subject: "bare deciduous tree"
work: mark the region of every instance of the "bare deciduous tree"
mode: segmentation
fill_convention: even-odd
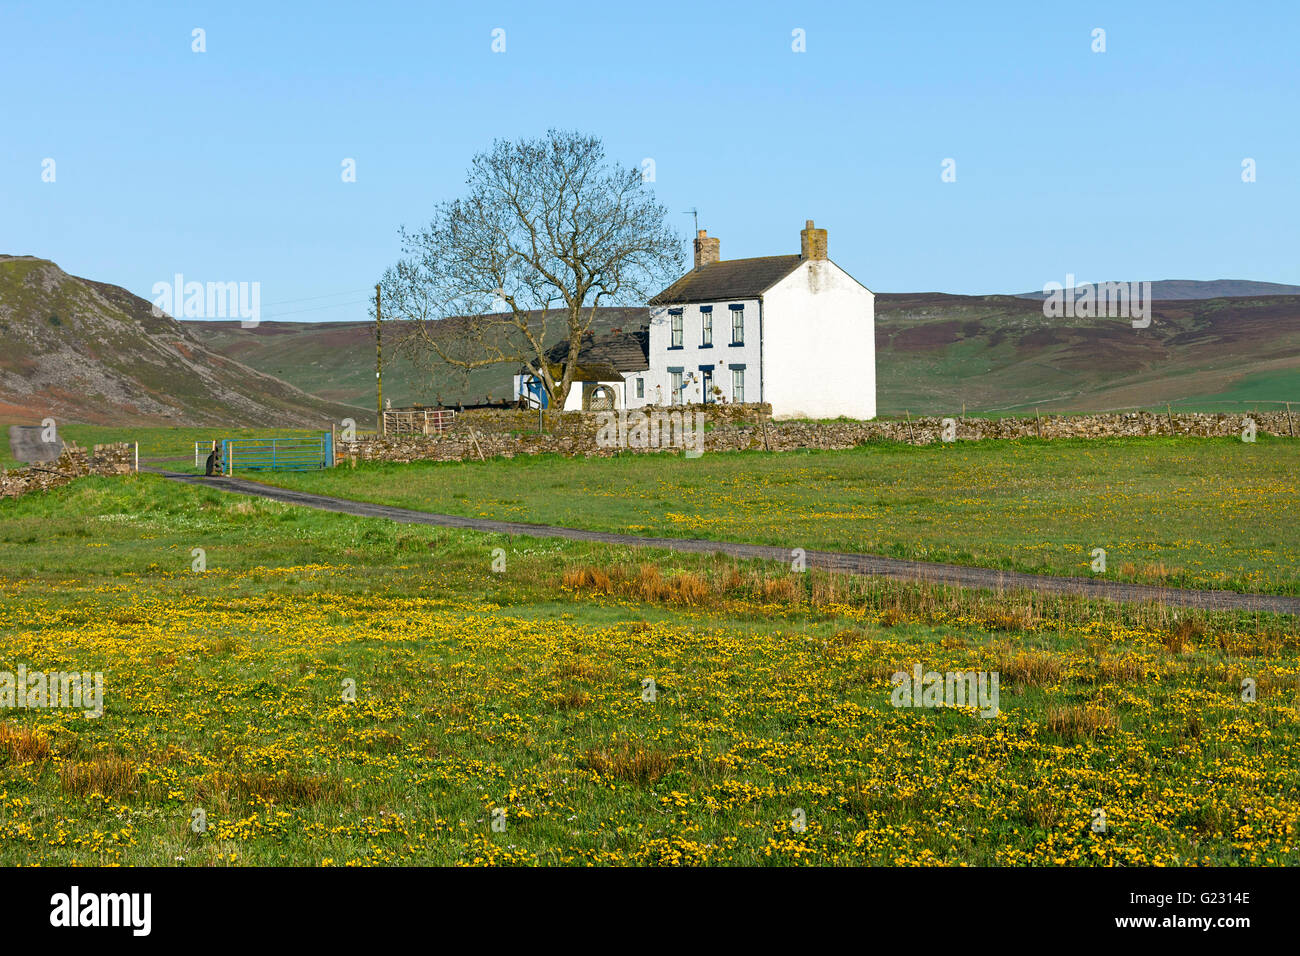
[[[472,160],[465,197],[440,204],[428,225],[416,232],[401,229],[402,259],[381,277],[385,318],[406,319],[405,347],[434,352],[446,364],[464,370],[503,364],[526,364],[538,371],[554,407],[564,407],[584,333],[590,332],[598,306],[641,303],[684,268],[681,240],[666,224],[666,209],[656,201],[640,170],[607,163],[601,141],[588,135],[551,130],[543,139],[498,142]],[[570,344],[561,375],[548,360],[546,351],[564,336]]]

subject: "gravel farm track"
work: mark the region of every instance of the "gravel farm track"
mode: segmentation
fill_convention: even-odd
[[[807,550],[806,565],[839,572],[994,591],[1030,591],[1043,594],[1072,595],[1124,603],[1151,603],[1208,610],[1256,611],[1300,616],[1300,597],[1215,590],[1196,590],[1101,581],[1089,578],[1033,574],[967,566],[906,560],[873,555]],[[168,479],[291,504],[363,517],[384,518],[398,522],[540,538],[557,538],[707,554],[720,553],[738,558],[789,562],[791,554],[789,548],[710,540],[648,537],[529,523],[479,519],[399,508],[284,489],[244,479],[223,477],[210,478],[141,467]]]

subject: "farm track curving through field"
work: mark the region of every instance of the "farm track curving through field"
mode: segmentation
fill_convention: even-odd
[[[1185,589],[1102,581],[1098,579],[1034,574],[968,566],[916,561],[863,554],[806,550],[807,566],[853,574],[995,591],[1030,591],[1043,594],[1068,595],[1126,603],[1151,603],[1209,610],[1256,611],[1300,616],[1300,597],[1214,590]],[[150,468],[141,468],[171,480],[313,508],[364,517],[384,518],[398,522],[543,538],[557,538],[706,554],[719,553],[739,558],[790,562],[790,548],[700,539],[658,538],[540,524],[472,518],[406,509],[285,489],[239,478],[211,478]]]

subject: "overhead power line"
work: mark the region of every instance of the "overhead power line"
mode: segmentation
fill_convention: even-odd
[[[342,296],[352,296],[366,294],[368,301],[369,288],[358,289],[345,291],[298,299],[284,300],[272,303],[267,303],[268,306],[277,306],[291,304],[306,301],[315,301],[320,299],[337,297]]]
[[[269,315],[263,316],[262,320],[273,320],[283,316],[322,311],[331,309],[344,308],[354,308],[358,306],[368,304],[371,300],[367,297],[356,301],[337,303],[327,305],[311,307],[283,312],[279,312]]]

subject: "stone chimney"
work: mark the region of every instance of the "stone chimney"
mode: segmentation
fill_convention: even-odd
[[[815,229],[813,220],[809,219],[801,233],[801,259],[809,259],[824,260],[828,258],[827,249],[827,229]]]
[[[707,237],[707,230],[699,230],[694,242],[694,262],[697,269],[702,266],[720,261],[720,239]]]

